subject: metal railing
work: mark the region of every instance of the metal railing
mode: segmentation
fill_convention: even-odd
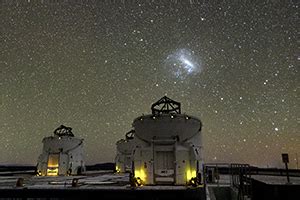
[[[236,189],[237,189],[238,193],[238,200],[243,200],[246,198],[244,197],[251,198],[252,194],[251,174],[251,169],[249,164],[230,164],[231,180],[231,186]]]

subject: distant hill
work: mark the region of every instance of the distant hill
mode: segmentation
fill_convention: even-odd
[[[34,171],[36,170],[36,166],[28,165],[0,165],[0,172],[8,172],[25,171]],[[115,163],[99,163],[97,164],[91,165],[87,165],[86,168],[87,171],[104,170],[114,170],[115,168]]]
[[[9,171],[13,172],[18,171],[33,171],[31,170],[35,171],[36,170],[36,166],[26,165],[0,165],[0,172],[5,172]]]
[[[98,163],[100,164],[88,165],[87,164],[86,169],[87,171],[102,170],[115,170],[115,163]]]

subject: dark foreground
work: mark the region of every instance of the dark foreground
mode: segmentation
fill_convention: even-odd
[[[209,165],[206,170],[206,183],[205,187],[178,186],[172,185],[153,186],[131,187],[129,183],[129,173],[122,174],[115,173],[109,167],[108,170],[96,170],[98,166],[92,168],[83,175],[77,176],[66,176],[42,177],[33,175],[34,171],[30,168],[22,169],[18,168],[14,169],[10,168],[2,171],[0,166],[0,200],[16,200],[23,199],[38,200],[83,199],[130,199],[153,200],[178,199],[182,200],[186,199],[193,200],[238,200],[242,199],[253,200],[269,199],[276,200],[290,200],[299,199],[300,195],[300,179],[299,170],[290,173],[290,182],[287,184],[287,177],[277,171],[267,170],[253,172],[249,166],[245,165],[234,167],[228,167],[223,169],[214,165]]]
[[[131,199],[133,200],[137,199],[142,200],[150,200],[179,199],[184,200],[182,199],[198,200],[205,199],[205,192],[203,188],[196,188],[184,190],[173,190],[164,189],[154,190],[150,189],[146,190],[140,189],[117,189],[119,190],[111,189],[100,190],[98,189],[79,189],[74,188],[70,189],[0,189],[1,198],[6,199],[6,198],[13,199],[17,198],[24,199],[57,199],[55,200],[64,199],[123,199],[127,200]]]

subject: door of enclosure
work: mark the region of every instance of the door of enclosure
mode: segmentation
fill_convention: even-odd
[[[58,175],[59,161],[59,154],[49,154],[48,158],[47,169],[47,175],[50,176],[56,176]]]
[[[160,184],[173,184],[175,181],[175,160],[174,151],[170,150],[169,148],[163,149],[165,147],[157,147],[154,154],[154,171],[155,183]]]

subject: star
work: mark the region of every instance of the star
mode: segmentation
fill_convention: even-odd
[[[261,166],[282,167],[280,157],[281,151],[287,152],[291,157],[290,168],[296,168],[295,158],[300,148],[299,121],[299,53],[297,39],[298,16],[299,4],[294,1],[289,1],[279,6],[271,2],[259,1],[254,5],[248,0],[243,7],[235,1],[207,1],[201,4],[194,1],[182,0],[178,3],[154,0],[150,1],[85,1],[8,1],[1,1],[1,30],[0,47],[0,163],[26,164],[35,165],[43,146],[42,139],[53,134],[53,130],[62,124],[71,127],[75,136],[84,139],[84,148],[86,163],[114,162],[116,147],[115,143],[129,131],[135,118],[151,113],[151,105],[165,95],[181,103],[182,112],[197,117],[202,121],[203,155],[205,162],[238,162]],[[226,145],[226,152],[222,150],[222,145]]]

